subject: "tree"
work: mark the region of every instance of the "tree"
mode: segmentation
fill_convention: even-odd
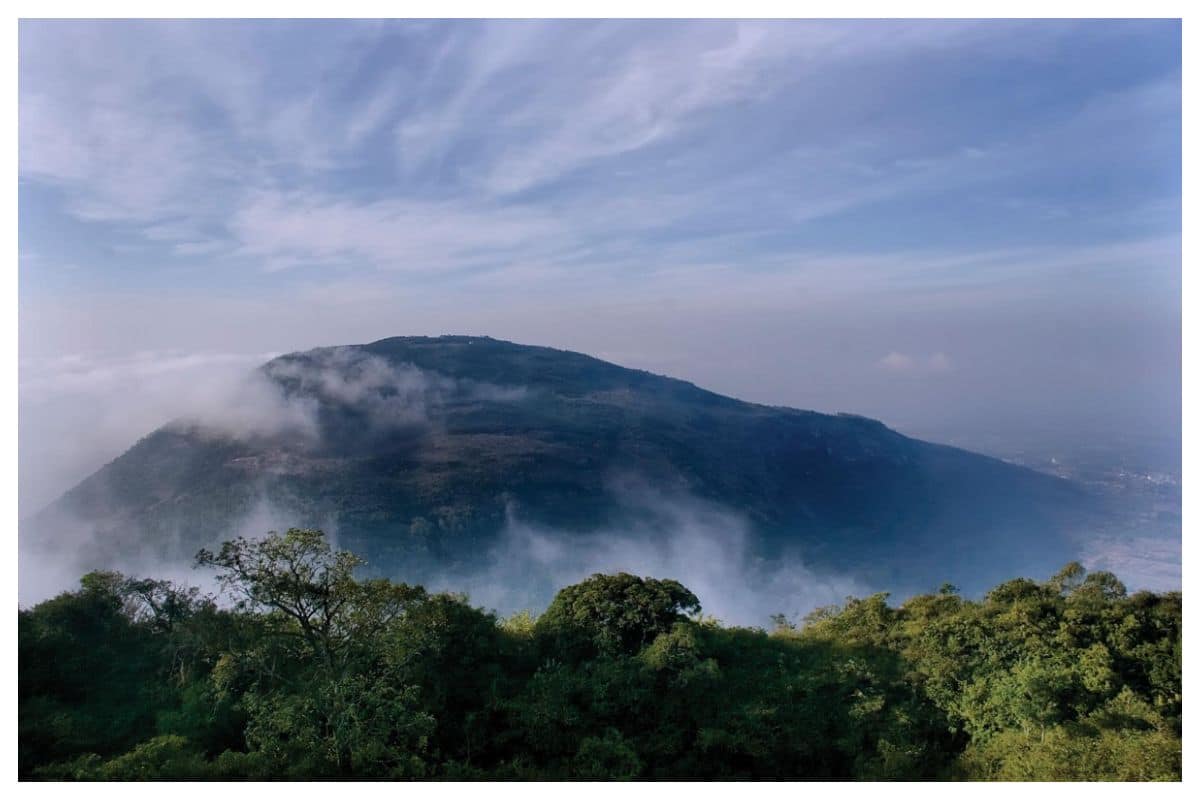
[[[221,569],[218,577],[222,587],[240,598],[237,606],[244,611],[273,613],[276,634],[302,637],[332,677],[344,678],[356,649],[369,644],[414,605],[427,597],[424,589],[379,579],[357,582],[353,571],[366,562],[347,551],[333,551],[321,530],[291,528],[283,536],[271,531],[263,540],[248,540],[242,537],[224,543],[218,553],[202,549],[197,556],[198,565]]]
[[[211,603],[211,598],[202,598],[198,588],[178,586],[170,581],[138,578],[128,578],[120,581],[116,588],[129,605],[129,615],[136,621],[149,623],[154,630],[164,632],[172,631],[180,622],[188,618],[200,607]]]
[[[539,635],[555,642],[558,652],[577,651],[581,648],[610,655],[636,653],[660,634],[670,631],[674,624],[687,619],[687,614],[698,614],[702,608],[696,596],[677,581],[642,578],[625,573],[607,575],[597,573],[584,581],[561,590],[537,622],[536,630]]]
[[[1061,593],[1070,593],[1083,583],[1086,570],[1079,562],[1072,561],[1066,565],[1049,580],[1050,587]]]
[[[272,532],[260,540],[235,539],[224,543],[218,554],[203,549],[196,558],[200,565],[218,568],[221,586],[235,595],[242,611],[266,614],[268,636],[249,651],[229,654],[213,673],[219,688],[230,689],[250,682],[243,703],[249,714],[246,740],[278,770],[293,770],[300,755],[307,755],[300,769],[317,775],[408,774],[421,771],[419,755],[435,722],[414,707],[418,690],[398,680],[395,671],[385,668],[388,635],[411,609],[427,600],[426,590],[381,579],[357,581],[352,573],[364,562],[349,552],[332,550],[322,531],[292,528],[282,535]]]
[[[601,574],[561,591],[542,618],[522,615],[502,621],[457,596],[353,577],[359,560],[333,551],[318,531],[294,530],[254,542],[237,540],[200,560],[217,569],[242,608],[230,608],[166,582],[91,572],[79,588],[18,613],[19,777],[85,780],[257,777],[622,778],[950,778],[1044,780],[1179,780],[1182,730],[1182,595],[1139,592],[1129,596],[1114,575],[1070,568],[1053,581],[1018,579],[998,586],[981,601],[942,591],[914,597],[895,608],[882,593],[811,614],[802,629],[727,628],[698,618],[698,600],[678,582]]]
[[[169,688],[158,692],[160,644],[145,625],[135,624],[129,613],[131,607],[123,593],[124,576],[113,572],[92,572],[81,578],[81,590],[63,593],[29,610],[19,611],[18,678],[21,774],[28,774],[36,765],[88,752],[106,756],[121,753],[154,725],[154,705],[158,696],[172,694]]]

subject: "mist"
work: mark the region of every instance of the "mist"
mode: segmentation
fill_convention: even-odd
[[[220,593],[216,577],[211,571],[194,568],[194,555],[202,548],[217,550],[223,542],[241,537],[252,540],[261,538],[273,531],[282,532],[292,527],[313,527],[322,530],[333,548],[339,547],[337,514],[306,515],[274,501],[260,490],[249,510],[237,518],[225,530],[215,530],[203,541],[182,544],[177,532],[169,535],[152,550],[134,539],[127,547],[111,539],[100,540],[96,522],[56,509],[48,521],[55,533],[53,544],[23,536],[18,539],[18,603],[23,609],[63,592],[76,589],[83,574],[99,569],[116,571],[128,576],[168,580],[181,585],[194,586],[209,594]]]
[[[36,512],[157,428],[172,423],[231,437],[287,437],[293,445],[321,444],[319,403],[351,405],[362,415],[367,434],[428,425],[428,410],[450,401],[520,401],[526,388],[452,379],[344,348],[332,347],[320,350],[305,362],[284,359],[272,363],[268,371],[256,369],[279,353],[196,353],[143,351],[124,356],[73,356],[23,359],[19,373],[19,497],[21,518]],[[284,391],[287,383],[294,383],[299,391]]]
[[[624,572],[640,576],[677,580],[699,597],[703,614],[733,625],[769,627],[772,615],[781,614],[797,621],[816,608],[842,603],[847,597],[868,595],[872,588],[852,575],[822,572],[807,567],[798,552],[769,562],[756,555],[754,537],[747,519],[735,512],[684,494],[664,493],[631,475],[610,482],[610,490],[630,521],[620,526],[584,533],[550,529],[523,521],[511,510],[498,542],[487,552],[487,569],[434,574],[426,581],[431,588],[467,594],[470,603],[507,615],[526,609],[536,614],[544,610],[558,590],[595,574]]]
[[[249,357],[210,354],[202,358],[147,354],[135,358],[28,365],[22,387],[26,431],[69,425],[74,417],[55,417],[55,410],[85,403],[103,423],[88,437],[73,437],[72,461],[24,447],[21,452],[33,469],[22,472],[22,488],[33,498],[48,498],[77,474],[117,454],[159,422],[185,426],[206,435],[241,438],[271,437],[299,448],[321,446],[320,406],[345,403],[360,412],[366,434],[429,424],[429,414],[443,403],[461,401],[517,402],[528,394],[527,388],[459,380],[341,348],[325,348],[303,359],[276,359],[264,370],[248,369]],[[618,527],[585,533],[552,530],[524,520],[511,507],[504,528],[486,557],[488,569],[419,575],[433,589],[467,593],[472,603],[506,614],[521,610],[542,611],[558,590],[597,572],[624,572],[680,580],[701,598],[705,613],[732,624],[767,625],[771,615],[782,613],[793,618],[871,589],[849,574],[823,574],[806,566],[800,553],[768,563],[756,555],[751,527],[742,515],[684,494],[667,494],[652,488],[647,476],[625,476],[609,481],[609,490],[628,522]],[[94,524],[59,509],[53,512],[54,548],[21,538],[18,598],[23,607],[74,587],[83,573],[100,567],[215,589],[211,576],[193,571],[177,533],[158,539],[153,553],[145,547],[98,540]],[[320,527],[337,547],[337,515],[314,519],[269,497],[260,489],[252,511],[198,546],[213,547],[236,535],[252,538],[296,526]],[[108,553],[102,563],[95,561],[96,552]]]
[[[385,576],[394,580],[421,583],[431,590],[465,594],[471,604],[506,616],[521,610],[541,614],[557,591],[597,573],[625,572],[645,577],[677,579],[700,598],[704,615],[734,625],[769,627],[773,614],[799,621],[812,610],[873,592],[874,588],[850,574],[817,571],[805,565],[801,552],[768,561],[757,555],[751,526],[741,514],[688,495],[659,491],[637,476],[626,475],[609,482],[609,488],[628,521],[620,526],[586,532],[557,530],[526,522],[510,507],[506,524],[486,555],[487,568],[412,573],[401,568]],[[19,550],[19,605],[24,608],[75,587],[82,574],[100,568],[115,570],[129,576],[161,578],[217,595],[220,590],[212,572],[194,569],[187,558],[164,557],[136,547],[121,547],[101,564],[93,559],[96,531],[91,522],[60,513],[53,519],[57,535],[54,550],[23,538]],[[321,529],[335,549],[339,547],[337,514],[314,518],[260,496],[251,511],[198,546],[213,548],[234,537],[254,539],[292,527],[309,526]]]
[[[80,481],[131,447],[137,440],[169,422],[181,418],[201,419],[234,433],[263,428],[305,427],[305,410],[288,407],[278,392],[254,377],[253,368],[275,354],[271,353],[229,353],[166,351],[136,351],[125,355],[89,356],[74,354],[53,358],[22,358],[19,371],[19,506],[21,518],[36,512]]]

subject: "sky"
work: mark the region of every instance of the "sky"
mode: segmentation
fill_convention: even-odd
[[[163,423],[272,354],[399,335],[472,334],[576,350],[757,402],[873,415],[904,432],[957,443],[1124,435],[1178,443],[1181,408],[1181,27],[1172,21],[23,22],[19,31],[19,409],[21,514],[35,510]]]

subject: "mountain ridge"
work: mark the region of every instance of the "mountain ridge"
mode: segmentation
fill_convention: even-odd
[[[1088,497],[1075,485],[965,450],[911,439],[870,418],[766,405],[726,397],[683,380],[619,366],[585,354],[476,336],[390,337],[366,344],[321,348],[278,356],[255,370],[257,388],[229,415],[246,423],[237,430],[226,420],[177,420],[150,434],[61,497],[29,525],[34,537],[52,540],[65,518],[88,524],[96,562],[112,561],[131,548],[180,561],[269,508],[283,523],[335,528],[343,543],[365,555],[379,571],[416,573],[483,563],[515,517],[570,544],[587,533],[627,529],[648,540],[672,533],[655,527],[655,512],[619,498],[621,480],[643,481],[657,496],[724,509],[744,521],[752,549],[767,561],[798,552],[806,563],[907,586],[950,573],[967,588],[1013,572],[1052,569],[1074,554],[1070,533],[1087,519]]]

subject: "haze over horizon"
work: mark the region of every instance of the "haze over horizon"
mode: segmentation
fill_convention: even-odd
[[[1181,25],[1175,21],[935,22],[25,22],[20,23],[20,498],[22,514],[37,508],[148,433],[276,353],[404,335],[472,334],[579,351],[751,401],[873,416],[907,433],[973,442],[987,437],[1150,438],[1178,447],[1181,411]]]

